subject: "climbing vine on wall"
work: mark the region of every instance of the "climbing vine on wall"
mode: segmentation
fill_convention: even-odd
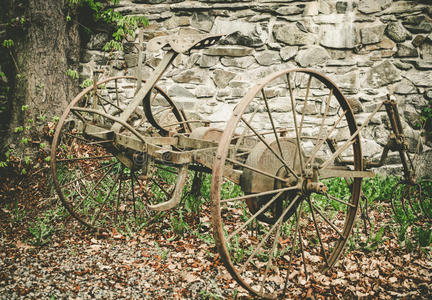
[[[86,5],[93,13],[93,17],[95,21],[102,21],[115,26],[111,40],[107,42],[103,48],[106,51],[119,50],[123,50],[122,41],[128,36],[135,37],[135,30],[141,26],[148,26],[148,20],[142,16],[124,16],[114,10],[115,6],[119,4],[119,0],[106,0],[102,1],[88,0],[69,0],[71,5]]]

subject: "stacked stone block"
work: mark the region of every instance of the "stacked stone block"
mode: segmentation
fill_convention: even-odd
[[[126,15],[144,15],[150,20],[150,26],[144,30],[146,41],[157,36],[170,34],[221,33],[226,35],[219,44],[207,49],[192,52],[188,55],[180,55],[159,83],[185,110],[206,119],[217,121],[228,119],[233,108],[258,80],[273,72],[288,68],[311,68],[326,74],[343,90],[355,112],[359,125],[390,94],[395,96],[399,105],[405,132],[412,147],[418,142],[420,133],[418,125],[421,111],[432,97],[432,7],[429,1],[355,0],[282,1],[278,0],[197,0],[193,1],[171,0],[121,0],[117,10]],[[96,33],[91,38],[82,58],[82,78],[89,77],[94,69],[104,66],[110,75],[136,74],[138,54],[133,40],[126,43],[123,51],[109,55],[101,51],[101,47],[110,35],[106,33]],[[362,134],[364,155],[368,158],[377,158],[387,140],[388,124],[384,110],[379,112]],[[145,52],[144,77],[148,77],[164,53],[150,53]],[[390,162],[398,163],[391,156]],[[284,111],[282,103],[279,109]]]

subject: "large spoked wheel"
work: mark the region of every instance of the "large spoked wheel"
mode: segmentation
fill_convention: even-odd
[[[152,103],[146,107],[140,105],[126,122],[120,122],[118,118],[135,94],[137,79],[123,76],[103,80],[84,90],[70,103],[59,121],[53,140],[51,155],[51,164],[56,191],[64,205],[75,218],[88,227],[98,229],[115,226],[129,228],[134,224],[141,224],[150,213],[146,205],[165,200],[157,190],[161,188],[169,190],[167,182],[164,177],[156,175],[151,179],[146,175],[155,164],[151,164],[144,151],[144,135],[164,135],[169,132],[187,132],[181,113],[172,100],[158,87],[153,88],[151,95]],[[117,122],[121,124],[120,134],[134,142],[127,146],[115,141],[111,128]],[[153,115],[151,121],[145,117],[144,109],[149,109]]]
[[[216,154],[211,188],[213,225],[214,235],[220,256],[231,275],[245,288],[255,295],[266,298],[281,297],[294,281],[300,282],[313,272],[327,270],[334,265],[346,244],[355,220],[361,188],[361,178],[353,174],[362,170],[362,157],[359,137],[352,110],[340,90],[325,76],[309,69],[295,69],[277,72],[261,80],[239,103],[227,125]],[[225,187],[233,171],[241,172],[240,181],[242,192],[235,195],[228,193]]]

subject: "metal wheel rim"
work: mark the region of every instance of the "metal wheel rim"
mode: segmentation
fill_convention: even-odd
[[[277,72],[266,77],[259,81],[246,95],[239,103],[233,112],[232,116],[228,122],[217,151],[212,176],[211,190],[212,202],[212,223],[214,235],[219,253],[229,272],[236,281],[243,287],[255,295],[266,298],[274,298],[276,295],[263,294],[253,289],[250,284],[244,281],[232,261],[226,246],[221,217],[220,191],[223,180],[223,170],[227,155],[229,142],[235,127],[246,108],[260,90],[263,89],[266,83],[280,76],[293,72],[302,72],[311,75],[318,79],[326,85],[334,87],[334,93],[338,94],[337,99],[341,107],[347,111],[346,118],[351,118],[349,125],[350,132],[354,133],[357,129],[351,108],[342,93],[332,81],[323,75],[315,71],[307,69],[290,69]],[[335,264],[343,249],[353,226],[358,206],[361,187],[361,178],[356,178],[353,183],[352,190],[352,198],[355,208],[350,210],[345,222],[344,233],[347,237],[344,241],[338,243],[328,260],[328,266],[323,269],[324,272]],[[355,144],[353,144],[355,161],[355,170],[362,170],[362,157],[359,136],[357,135]]]
[[[77,104],[88,94],[94,89],[94,86],[89,86],[79,93],[70,103],[62,115],[57,125],[54,135],[51,150],[51,159],[50,163],[54,181],[54,186],[59,197],[62,203],[72,216],[88,228],[93,229],[101,229],[87,222],[85,218],[79,215],[70,204],[63,192],[63,188],[59,181],[58,176],[57,160],[56,151],[59,146],[59,141],[62,130],[68,117],[71,113],[71,111],[74,107],[78,107]],[[97,87],[109,82],[124,79],[136,80],[136,78],[132,76],[117,76],[102,80],[96,83]],[[175,104],[169,96],[162,90],[155,85],[155,89],[166,98],[167,102],[172,105],[176,114],[180,116],[180,112]],[[135,136],[145,144],[144,138],[130,126],[129,127],[128,131]],[[110,119],[114,122],[118,121],[116,118],[109,115],[105,115],[106,119]],[[157,129],[163,128],[158,124],[156,122],[155,117],[150,120],[158,125]],[[180,125],[186,130],[185,124]],[[123,126],[129,126],[125,122]],[[118,161],[116,164],[121,162]]]

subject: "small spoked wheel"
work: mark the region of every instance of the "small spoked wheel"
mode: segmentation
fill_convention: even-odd
[[[163,90],[157,87],[153,88],[148,100],[153,101],[139,106],[126,122],[119,121],[119,117],[127,105],[134,97],[137,80],[132,77],[123,76],[105,79],[83,90],[70,104],[60,119],[54,136],[51,153],[51,164],[55,188],[63,204],[74,217],[87,227],[101,229],[116,226],[120,228],[129,228],[135,224],[142,224],[143,219],[150,214],[146,205],[156,201],[151,198],[159,196],[154,187],[155,182],[166,190],[167,181],[159,175],[152,180],[148,177],[150,163],[143,148],[144,136],[150,133],[163,136],[169,132],[187,132],[186,124],[179,109]],[[119,133],[128,144],[117,140],[111,129],[116,122],[121,125]],[[151,118],[145,117],[151,114]]]
[[[236,107],[226,127],[216,154],[211,189],[212,201],[213,231],[220,256],[231,275],[246,289],[257,296],[265,298],[277,298],[286,293],[293,281],[300,282],[314,272],[327,270],[335,264],[347,242],[356,217],[361,188],[361,177],[355,173],[362,170],[362,157],[359,137],[352,110],[339,88],[324,75],[308,69],[294,69],[282,71],[269,75],[252,88]],[[233,172],[241,173],[239,183],[242,191],[235,195],[228,193],[225,187]]]

